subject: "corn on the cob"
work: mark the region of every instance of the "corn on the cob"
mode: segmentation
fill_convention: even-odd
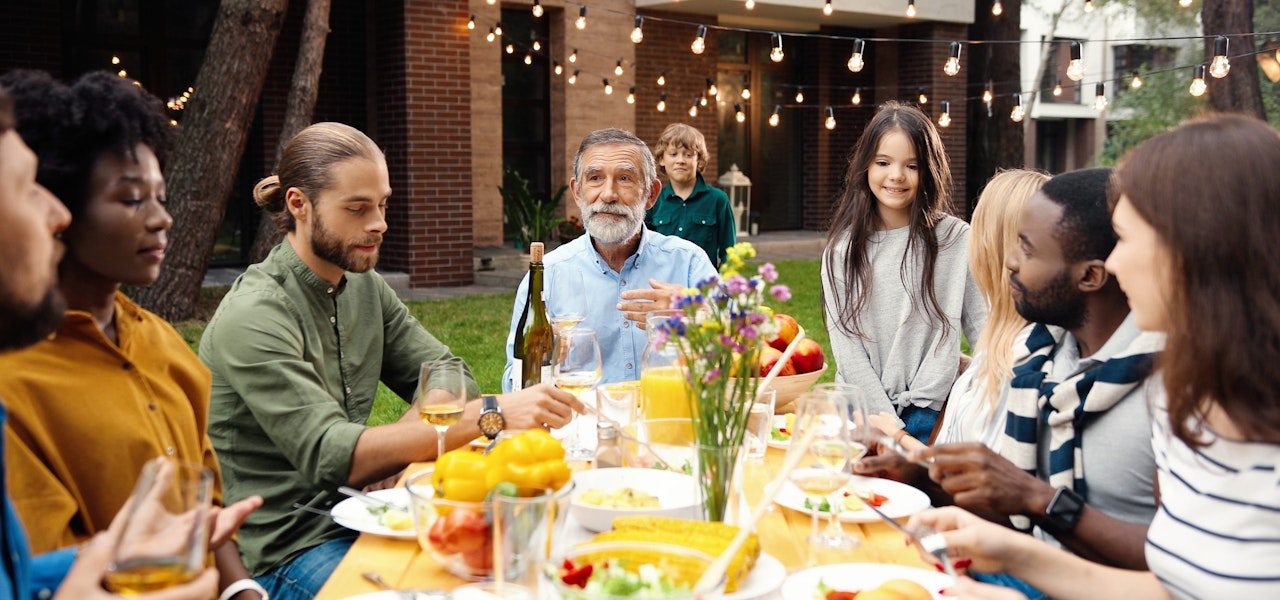
[[[729,544],[739,531],[737,527],[716,522],[694,521],[673,518],[637,516],[616,518],[613,523],[614,530],[597,534],[592,542],[619,541],[645,541],[671,544],[694,548],[714,557],[719,555]],[[752,533],[730,562],[725,588],[727,594],[736,590],[755,564],[760,552],[758,536]]]

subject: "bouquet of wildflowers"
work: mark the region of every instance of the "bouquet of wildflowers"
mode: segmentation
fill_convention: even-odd
[[[751,366],[757,365],[764,341],[776,334],[777,328],[770,309],[765,305],[766,297],[781,303],[790,298],[790,290],[784,285],[773,285],[779,274],[770,262],[759,266],[756,275],[749,278],[739,273],[745,268],[745,261],[756,256],[750,243],[740,243],[728,249],[726,262],[720,267],[720,275],[701,282],[697,288],[684,289],[675,301],[675,308],[683,311],[681,318],[668,320],[658,329],[654,345],[677,341],[688,382],[690,407],[696,443],[705,446],[737,448],[742,444],[752,402],[756,395],[759,380],[751,376]]]

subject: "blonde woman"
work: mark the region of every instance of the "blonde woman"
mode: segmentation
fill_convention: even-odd
[[[1012,372],[1012,353],[1017,336],[1027,323],[1017,312],[1010,293],[1009,271],[1004,266],[1006,251],[1016,246],[1021,211],[1025,202],[1041,188],[1050,177],[1042,172],[1018,169],[998,172],[985,186],[972,218],[968,254],[971,274],[988,306],[987,322],[974,346],[975,358],[953,384],[942,420],[936,431],[935,443],[979,441],[993,448],[998,441],[1005,422],[1004,393]],[[884,413],[871,418],[874,425],[890,434],[908,449],[924,448],[924,443],[906,434],[892,415]]]

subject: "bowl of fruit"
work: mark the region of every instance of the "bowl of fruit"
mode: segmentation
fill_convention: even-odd
[[[799,395],[809,390],[827,369],[824,351],[819,343],[803,335],[805,331],[791,316],[779,313],[773,316],[778,328],[778,335],[766,341],[758,356],[758,364],[749,368],[752,376],[764,377],[772,371],[790,344],[795,343],[796,347],[791,356],[780,368],[771,385],[775,392],[775,412],[788,412],[789,406]]]
[[[621,600],[631,598],[660,598],[670,600],[696,600],[720,595],[727,579],[723,574],[715,581],[698,588],[697,584],[714,559],[709,555],[696,549],[670,544],[631,541],[621,542],[586,543],[575,547],[544,565],[542,588],[550,592],[549,597],[555,600]]]

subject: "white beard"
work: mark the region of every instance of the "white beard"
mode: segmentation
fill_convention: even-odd
[[[645,209],[642,205],[630,206],[623,203],[606,204],[598,202],[595,204],[582,207],[584,225],[589,235],[594,239],[605,244],[616,244],[627,240],[636,235],[643,228]],[[602,213],[625,217],[621,220],[608,217],[598,217]]]

